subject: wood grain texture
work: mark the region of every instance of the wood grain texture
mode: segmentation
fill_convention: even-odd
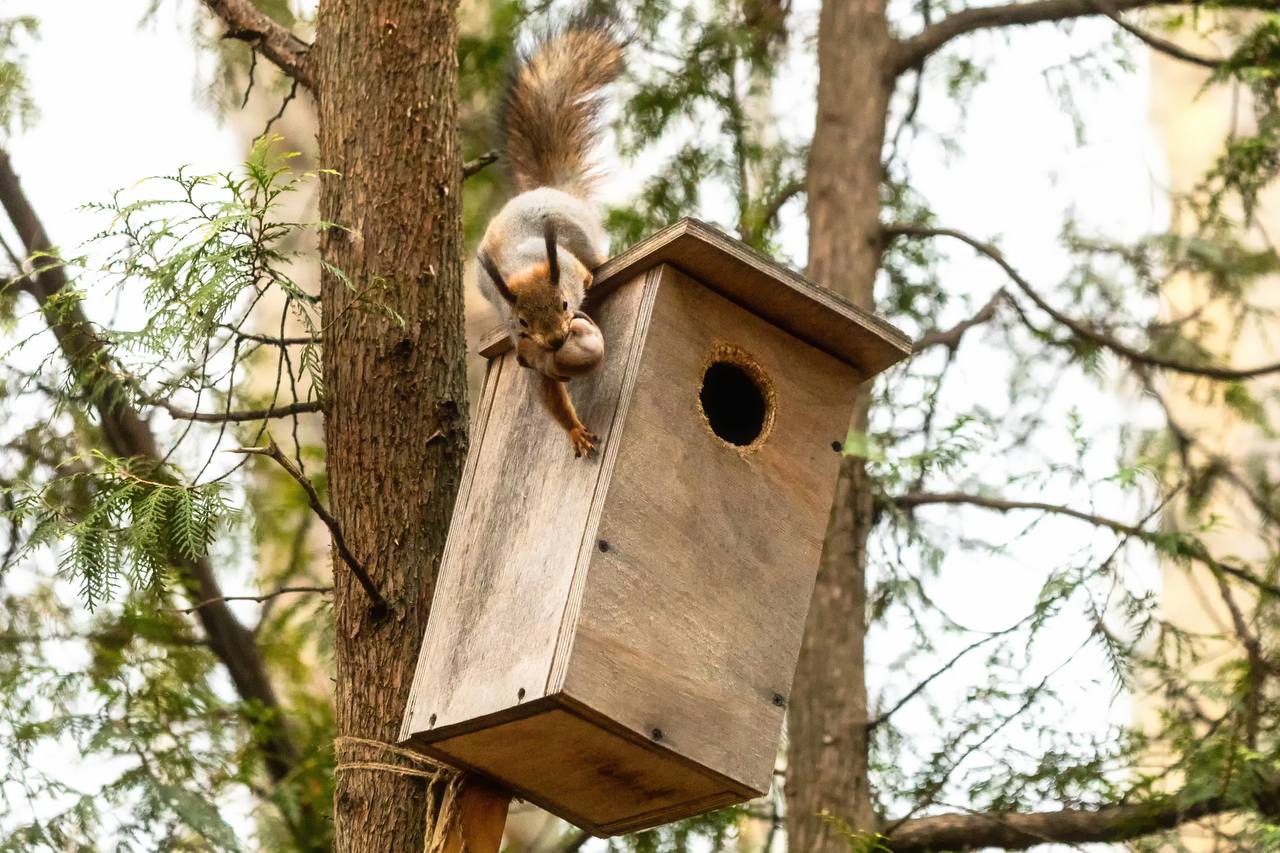
[[[881,318],[854,305],[790,269],[767,258],[714,227],[688,217],[655,234],[608,261],[596,271],[595,282],[588,295],[588,305],[601,302],[613,288],[644,271],[666,263],[677,268],[728,299],[805,342],[858,369],[863,378],[869,378],[911,354],[911,344],[906,335]],[[505,351],[511,345],[503,330],[497,329],[483,337],[480,352],[488,358]]]
[[[562,429],[542,409],[534,372],[519,368],[510,352],[491,364],[482,401],[483,423],[478,425],[437,583],[434,614],[424,640],[403,736],[484,716],[544,695],[584,532],[602,469],[600,455],[576,459]],[[600,453],[609,458],[614,437],[614,421],[645,285],[643,276],[619,288],[595,319],[610,342],[611,356],[591,375],[568,384],[582,420],[601,437]]]
[[[839,456],[831,444],[843,438],[858,377],[854,369],[789,335],[669,267],[664,267],[614,472],[609,485],[597,538],[608,543],[608,550],[594,549],[562,687],[566,694],[627,727],[758,792],[767,791],[813,583]],[[749,353],[772,382],[776,396],[774,424],[765,443],[748,451],[727,444],[711,433],[697,406],[702,376],[714,350],[728,344]]]
[[[617,727],[610,721],[562,697],[552,697],[516,711],[535,711],[519,716],[502,715],[486,727],[459,726],[459,732],[439,740],[412,742],[417,748],[444,761],[488,777],[522,797],[601,837],[655,826],[743,800],[750,794],[729,780],[697,766],[670,751]]]

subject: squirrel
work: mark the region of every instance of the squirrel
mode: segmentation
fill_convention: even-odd
[[[538,371],[545,407],[567,433],[576,456],[591,452],[599,439],[581,422],[565,387],[563,373],[544,367],[554,362],[546,354],[556,354],[591,321],[579,311],[595,270],[607,257],[607,242],[600,209],[591,196],[597,178],[590,158],[600,136],[597,123],[601,90],[622,71],[622,46],[606,25],[576,24],[543,39],[514,65],[499,114],[500,149],[513,173],[518,194],[509,200],[489,223],[478,250],[478,287],[505,320],[521,365]],[[597,331],[583,339],[598,344],[597,358],[603,355],[603,342]]]

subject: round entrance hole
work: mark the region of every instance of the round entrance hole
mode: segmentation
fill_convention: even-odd
[[[743,448],[759,445],[767,435],[773,420],[773,389],[759,365],[745,353],[735,348],[719,347],[704,372],[699,397],[700,409],[711,432],[728,444]]]

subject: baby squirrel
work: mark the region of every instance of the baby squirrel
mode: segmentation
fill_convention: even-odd
[[[591,197],[596,178],[590,156],[599,139],[597,121],[601,89],[617,77],[622,68],[622,48],[607,27],[579,24],[542,40],[514,68],[499,115],[500,148],[513,173],[518,192],[488,224],[478,252],[480,289],[505,319],[521,365],[538,371],[545,407],[567,432],[576,456],[592,451],[598,438],[581,423],[563,381],[593,367],[603,353],[603,338],[580,308],[596,267],[606,259],[607,243],[600,210]],[[577,371],[556,370],[556,357],[571,339],[574,355]]]

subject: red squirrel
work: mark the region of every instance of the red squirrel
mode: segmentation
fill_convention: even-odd
[[[621,73],[623,49],[606,27],[575,26],[542,41],[514,69],[500,114],[501,149],[512,170],[518,191],[488,224],[478,252],[478,285],[504,318],[521,364],[540,373],[543,401],[555,420],[565,429],[576,456],[590,453],[599,439],[580,421],[563,381],[593,369],[603,356],[603,339],[597,327],[579,309],[593,280],[591,271],[606,259],[607,243],[600,209],[591,196],[596,177],[590,155],[598,143],[599,91]]]

